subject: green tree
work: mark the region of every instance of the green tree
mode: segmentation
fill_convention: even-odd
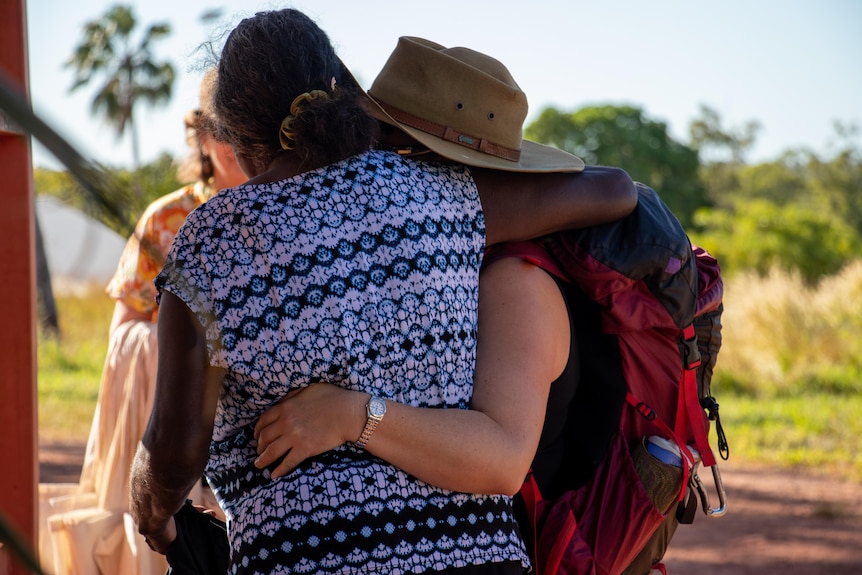
[[[70,93],[98,78],[102,79],[92,101],[92,113],[102,115],[114,126],[118,137],[122,137],[128,127],[131,133],[134,168],[140,164],[138,137],[134,117],[135,104],[140,101],[155,106],[168,102],[171,98],[175,74],[173,66],[168,62],[155,61],[152,51],[154,42],[171,34],[167,23],[150,25],[136,44],[133,37],[137,22],[130,6],[114,5],[100,19],[88,22],[83,29],[83,39],[65,65],[74,69],[75,77]]]
[[[857,254],[862,238],[846,221],[827,211],[818,211],[796,203],[780,206],[766,199],[736,200],[734,209],[704,209],[697,212],[695,218],[699,232],[692,234],[693,241],[709,250],[721,263],[723,271],[727,276],[744,269],[752,269],[764,275],[774,267],[786,271],[798,271],[806,282],[813,284],[826,275],[835,273]]]
[[[693,121],[690,128],[692,146],[699,151],[701,162],[701,175],[712,203],[715,207],[733,210],[735,205],[744,200],[763,199],[782,207],[794,204],[809,210],[827,212],[845,221],[862,234],[862,196],[858,192],[862,187],[862,155],[853,138],[858,134],[858,127],[835,122],[835,151],[831,157],[825,157],[805,148],[787,150],[774,160],[754,165],[745,164],[745,155],[753,143],[760,126],[756,121],[746,123],[742,128],[725,129],[716,111],[702,105],[701,116]]]
[[[749,166],[741,165],[734,168],[733,187],[723,189],[720,197],[713,198],[716,206],[732,209],[741,200],[763,199],[781,206],[796,205],[812,211],[827,213],[847,223],[858,232],[862,234],[862,195],[858,194],[862,186],[862,155],[853,147],[840,150],[833,158],[824,158],[809,150],[789,150],[782,154],[777,160]],[[704,165],[703,174],[714,173],[715,165]],[[711,192],[715,191],[712,180],[706,179]]]
[[[740,188],[741,171],[745,168],[745,156],[754,143],[761,126],[757,121],[750,121],[743,128],[729,129],[724,127],[717,111],[705,105],[700,106],[700,116],[694,119],[689,126],[690,144],[698,153],[700,160],[700,174],[711,203],[716,206],[732,209],[733,199]]]
[[[848,141],[831,160],[821,159],[812,153],[808,155],[805,170],[809,180],[811,196],[824,208],[842,215],[847,222],[862,234],[862,164],[862,152]]]
[[[124,237],[130,234],[146,207],[155,199],[179,188],[181,183],[177,181],[174,159],[167,153],[163,153],[159,158],[142,166],[134,171],[103,168],[102,179],[111,183],[105,195],[110,195],[110,202],[95,200],[69,172],[49,170],[37,167],[34,171],[34,186],[36,194],[50,195],[58,198],[68,205],[87,213]],[[133,190],[140,187],[142,194]]]
[[[588,164],[614,165],[624,168],[633,178],[654,188],[686,227],[691,226],[693,213],[699,208],[709,204],[704,187],[698,174],[699,160],[696,151],[670,137],[665,123],[647,119],[640,108],[629,106],[608,106],[584,107],[574,113],[565,113],[552,108],[544,109],[538,118],[525,129],[525,135],[530,139],[555,146],[579,156]]]
[[[824,158],[807,149],[787,150],[775,160],[754,165],[745,165],[738,151],[723,160],[703,164],[701,169],[715,206],[696,213],[694,238],[720,257],[726,272],[749,268],[765,274],[773,266],[786,271],[797,270],[808,283],[814,283],[823,276],[834,272],[858,255],[857,247],[862,241],[862,198],[858,192],[862,187],[862,156],[850,138],[844,138],[833,158]],[[734,137],[713,137],[719,133],[717,115],[712,115],[710,134],[713,141],[731,147],[739,143]],[[852,135],[852,131],[838,129],[839,135]]]
[[[753,145],[761,128],[760,122],[754,121],[748,121],[742,128],[730,129],[724,128],[719,115],[717,111],[705,105],[700,105],[700,116],[694,119],[689,126],[690,145],[701,154],[701,162],[708,163],[721,162],[737,165],[744,164],[746,155]],[[718,160],[709,158],[713,155],[723,159]]]
[[[769,201],[777,205],[783,206],[795,204],[811,209],[815,207],[810,191],[810,182],[806,171],[804,162],[800,163],[797,156],[789,151],[777,160],[748,166],[740,166],[737,172],[737,184],[736,189],[726,191],[725,200],[729,200],[731,207],[736,202],[743,199],[748,200],[760,199]]]

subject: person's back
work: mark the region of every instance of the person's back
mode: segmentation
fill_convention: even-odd
[[[491,560],[520,560],[525,557],[504,496],[466,496],[432,487],[351,445],[317,457],[287,476],[274,481],[252,465],[257,456],[251,434],[258,415],[277,398],[311,383],[325,381],[419,407],[464,408],[472,393],[479,258],[484,240],[477,189],[462,166],[417,167],[415,162],[378,150],[275,184],[242,187],[224,191],[191,216],[186,233],[178,237],[173,257],[185,262],[180,270],[161,280],[164,288],[216,315],[206,327],[213,365],[226,369],[225,390],[216,418],[214,441],[207,474],[230,521],[235,555],[247,559],[249,572],[267,572],[277,566],[300,570],[309,565],[322,572],[376,571],[419,571]],[[326,181],[339,180],[338,189],[328,187]],[[290,363],[282,361],[290,348]]]

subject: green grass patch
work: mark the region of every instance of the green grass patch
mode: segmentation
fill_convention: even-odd
[[[719,396],[721,419],[730,447],[730,460],[734,462],[763,464],[802,469],[809,472],[838,476],[855,481],[862,481],[862,395],[837,395],[825,393],[812,393],[796,396],[758,397],[737,395]]]
[[[100,291],[81,297],[58,297],[56,301],[59,319],[60,338],[49,337],[40,332],[37,345],[39,434],[42,440],[62,440],[84,441],[87,437],[97,401],[102,371],[107,351],[108,333],[114,303]]]

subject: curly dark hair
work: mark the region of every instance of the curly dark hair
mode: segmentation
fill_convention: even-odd
[[[363,108],[364,94],[335,52],[327,35],[306,15],[294,9],[261,12],[241,21],[229,35],[220,58],[214,104],[218,125],[218,137],[232,145],[238,154],[244,156],[261,172],[280,154],[296,153],[304,171],[330,164],[369,149],[377,138],[378,124]],[[293,123],[295,145],[289,152],[283,149],[279,138],[281,122],[291,113],[291,104],[297,96],[315,90],[325,91],[330,96],[309,102]]]

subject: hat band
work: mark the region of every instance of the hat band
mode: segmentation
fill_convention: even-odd
[[[491,142],[483,138],[477,138],[461,132],[449,126],[445,126],[416,116],[375,99],[375,100],[394,120],[429,134],[465,147],[490,155],[514,162],[519,162],[521,153],[520,149],[514,149]]]

